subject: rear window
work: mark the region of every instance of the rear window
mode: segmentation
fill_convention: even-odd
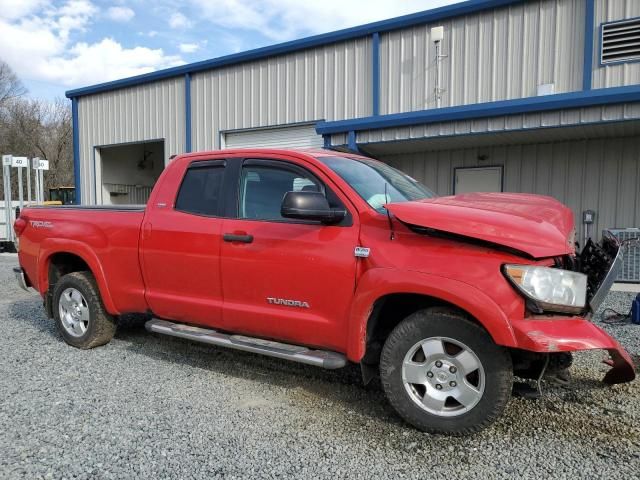
[[[208,166],[206,167],[193,167],[188,169],[181,185],[176,202],[175,209],[183,212],[201,215],[214,216],[219,216],[221,211],[221,193],[223,182],[224,170],[224,166]]]

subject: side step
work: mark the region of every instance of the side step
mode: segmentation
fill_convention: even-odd
[[[155,318],[146,322],[145,327],[148,331],[187,339],[203,343],[235,349],[293,361],[329,369],[337,369],[345,366],[347,362],[346,357],[339,353],[330,351],[314,350],[305,347],[238,335],[223,334],[215,330],[175,323]]]

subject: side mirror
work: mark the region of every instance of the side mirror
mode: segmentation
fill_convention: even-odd
[[[346,210],[331,208],[325,196],[321,192],[305,191],[291,191],[286,193],[283,199],[281,207],[281,217],[304,220],[319,221],[325,224],[332,224],[339,223],[346,215]]]

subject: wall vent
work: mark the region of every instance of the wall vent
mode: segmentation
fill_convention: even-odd
[[[602,24],[601,33],[601,64],[607,64],[632,61],[640,60],[640,18]]]

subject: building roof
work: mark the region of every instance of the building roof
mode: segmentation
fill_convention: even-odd
[[[362,37],[376,33],[381,33],[433,22],[517,3],[523,3],[525,0],[468,0],[459,3],[363,25],[255,49],[211,59],[99,84],[66,91],[66,98],[73,98],[113,90],[213,69],[235,64],[261,59]]]

